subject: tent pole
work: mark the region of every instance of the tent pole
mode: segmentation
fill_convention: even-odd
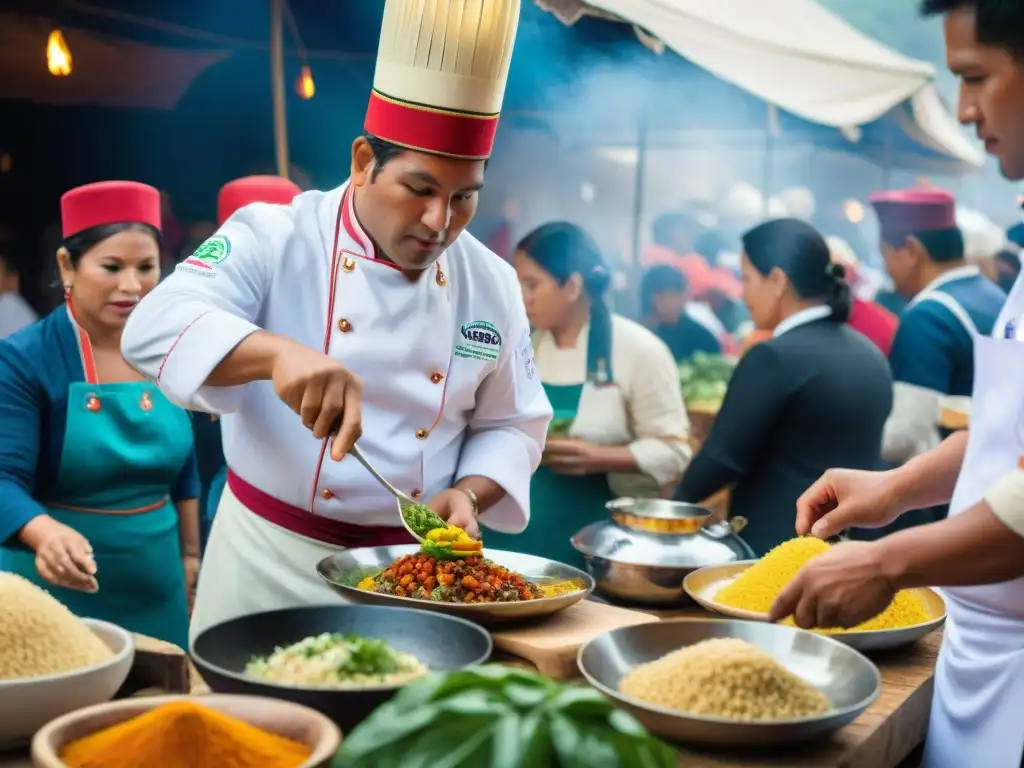
[[[289,174],[288,141],[284,77],[283,26],[284,0],[271,0],[271,75],[275,152],[276,166],[278,175],[287,178]]]
[[[645,170],[647,155],[648,131],[645,113],[641,114],[638,126],[637,149],[637,164],[635,178],[633,213],[633,224],[632,239],[633,263],[634,267],[639,267],[641,260],[642,216],[644,204]]]
[[[884,138],[882,172],[882,189],[885,190],[889,189],[891,185],[891,177],[893,158],[893,126],[890,124],[886,125]]]
[[[763,203],[762,216],[767,218],[769,214],[769,200],[773,190],[774,162],[774,141],[778,126],[778,117],[776,105],[770,103],[766,103],[765,137],[762,175],[762,197]]]

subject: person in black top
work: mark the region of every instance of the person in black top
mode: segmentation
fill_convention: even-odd
[[[751,348],[740,361],[710,433],[677,488],[676,499],[695,503],[734,483],[730,513],[749,519],[743,537],[759,556],[794,535],[795,500],[826,470],[835,466],[875,469],[879,460],[883,430],[892,405],[892,378],[887,360],[872,342],[846,325],[852,299],[842,266],[830,263],[828,245],[812,226],[794,219],[778,219],[761,224],[743,235],[744,300],[758,329],[773,331],[773,337]]]
[[[647,270],[643,276],[640,288],[641,311],[644,324],[658,336],[668,346],[677,362],[688,360],[697,350],[718,355],[723,347],[714,332],[687,312],[687,295],[689,286],[685,276],[677,269],[668,265],[656,265]]]

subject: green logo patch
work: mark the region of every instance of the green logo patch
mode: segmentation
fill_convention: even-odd
[[[455,355],[459,357],[488,361],[497,359],[500,353],[502,339],[500,334],[493,324],[483,321],[473,321],[462,326],[460,330],[461,339],[455,348]]]
[[[214,235],[201,244],[193,254],[192,258],[201,262],[206,265],[211,266],[218,265],[229,257],[231,250],[231,245],[229,239],[221,235]]]

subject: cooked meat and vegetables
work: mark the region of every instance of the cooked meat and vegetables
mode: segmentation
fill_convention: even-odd
[[[421,552],[400,557],[379,575],[366,577],[356,586],[360,589],[399,596],[453,603],[492,602],[506,602],[535,599],[546,596],[540,588],[523,577],[479,556],[453,560],[439,560],[422,550]]]

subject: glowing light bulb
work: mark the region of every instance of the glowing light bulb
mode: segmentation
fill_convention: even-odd
[[[60,30],[56,29],[49,34],[46,51],[48,72],[52,75],[58,77],[71,75],[72,69],[72,57],[69,49]]]
[[[864,220],[864,207],[858,200],[851,199],[844,202],[842,207],[844,215],[849,222],[856,224]]]
[[[312,98],[315,94],[315,85],[309,65],[303,65],[295,86],[297,94],[303,99],[307,100]]]

